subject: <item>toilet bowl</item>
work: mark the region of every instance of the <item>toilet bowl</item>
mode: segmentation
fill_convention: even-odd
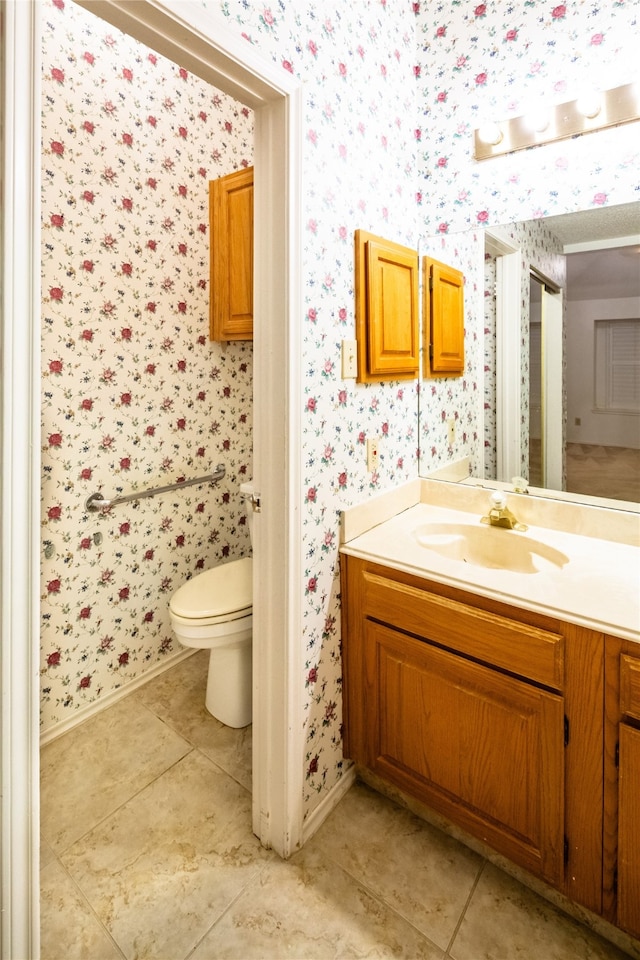
[[[177,639],[184,646],[210,650],[208,675],[205,704],[209,712],[223,724],[236,728],[247,726],[252,720],[252,558],[243,558],[225,563],[199,574],[182,585],[172,596],[169,609],[172,628]],[[253,491],[248,484],[242,484],[243,497],[250,497]],[[249,507],[250,530],[252,517]]]

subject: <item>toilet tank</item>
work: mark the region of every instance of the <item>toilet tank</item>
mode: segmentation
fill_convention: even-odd
[[[253,481],[248,481],[241,484],[240,488],[241,496],[244,501],[244,505],[246,510],[249,530],[250,540],[252,541],[253,509],[252,501],[254,493],[254,486]]]

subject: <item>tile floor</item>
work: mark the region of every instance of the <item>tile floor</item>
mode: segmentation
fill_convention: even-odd
[[[565,915],[470,850],[363,785],[354,786],[304,849],[286,862],[262,848],[251,832],[251,728],[235,732],[213,720],[203,707],[207,655],[199,652],[42,749],[42,960],[143,960],[245,960],[333,958],[405,958],[409,960],[620,960],[627,955]]]

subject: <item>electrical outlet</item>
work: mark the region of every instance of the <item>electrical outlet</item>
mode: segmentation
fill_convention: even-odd
[[[342,379],[353,379],[357,378],[357,340],[342,340],[341,345],[342,375]]]
[[[455,418],[449,418],[447,422],[448,432],[448,443],[451,447],[455,441]]]
[[[580,426],[581,424],[581,419],[580,417],[576,417],[574,421],[575,426]]]
[[[372,438],[367,438],[367,469],[370,473],[379,469],[379,438],[374,437]]]

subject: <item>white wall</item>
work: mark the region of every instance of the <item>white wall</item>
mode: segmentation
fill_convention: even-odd
[[[618,299],[571,301],[567,303],[567,407],[568,413],[567,436],[568,442],[640,448],[640,416],[628,414],[594,413],[594,325],[596,320],[640,318],[640,297]],[[574,423],[577,417],[581,422],[579,426]]]

